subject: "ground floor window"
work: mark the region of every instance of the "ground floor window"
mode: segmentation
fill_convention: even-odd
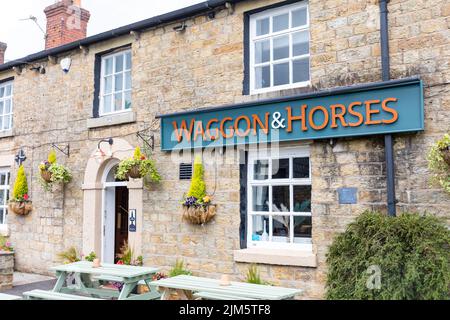
[[[0,224],[6,224],[6,217],[8,213],[9,189],[9,183],[10,175],[9,171],[4,169],[0,169]]]
[[[297,148],[282,149],[275,151],[250,151],[248,162],[248,226],[247,231],[248,247],[264,247],[302,249],[311,250],[312,246],[311,181],[310,151],[308,147],[299,147]]]

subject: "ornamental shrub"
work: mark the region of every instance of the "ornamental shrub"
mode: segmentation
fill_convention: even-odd
[[[327,278],[327,299],[396,300],[417,300],[450,299],[450,231],[440,219],[430,215],[420,215],[416,213],[404,213],[397,217],[391,217],[375,212],[365,212],[352,223],[348,227],[346,231],[336,237],[327,254],[328,273]]]
[[[55,164],[57,159],[56,152],[55,150],[51,150],[48,156],[48,162],[51,164]]]
[[[191,184],[187,197],[194,197],[198,199],[203,199],[206,195],[206,185],[204,179],[204,168],[202,162],[201,156],[196,156],[194,163],[194,170]]]
[[[21,165],[18,170],[17,175],[17,177],[14,184],[13,191],[13,199],[18,201],[22,201],[24,200],[24,196],[28,194],[28,188],[27,179],[23,165]]]
[[[432,183],[441,186],[446,192],[450,194],[450,167],[444,160],[442,151],[450,148],[450,133],[444,135],[444,137],[435,143],[428,154],[428,166],[433,175],[432,176]]]
[[[141,160],[142,154],[140,147],[136,147],[135,149],[133,158],[136,160]]]

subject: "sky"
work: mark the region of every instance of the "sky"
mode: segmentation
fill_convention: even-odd
[[[44,34],[34,22],[30,20],[21,21],[21,19],[28,19],[31,15],[36,17],[40,26],[45,30],[46,22],[44,11],[45,7],[58,1],[55,0],[2,0],[0,8],[0,42],[4,42],[8,44],[8,48],[6,52],[5,62],[12,60],[21,58],[27,55],[43,50],[45,45]],[[138,21],[204,1],[205,0],[82,0],[82,7],[90,11],[91,15],[90,21],[88,27],[88,36],[96,34]]]

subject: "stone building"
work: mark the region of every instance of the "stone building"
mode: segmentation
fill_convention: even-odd
[[[0,65],[0,171],[3,194],[0,216],[1,230],[9,235],[16,249],[16,269],[47,274],[50,266],[58,264],[57,253],[73,245],[86,254],[94,251],[108,261],[115,258],[119,240],[128,239],[147,264],[168,270],[180,257],[196,275],[219,278],[223,273],[242,281],[250,263],[257,263],[265,280],[275,284],[304,289],[303,298],[323,298],[325,290],[327,248],[334,236],[365,209],[387,211],[387,192],[384,131],[369,135],[345,134],[331,139],[327,136],[285,142],[280,133],[280,152],[281,182],[274,176],[265,184],[259,180],[271,166],[243,147],[215,153],[215,162],[204,161],[207,187],[218,207],[215,221],[200,227],[182,222],[180,203],[191,182],[180,178],[180,163],[191,163],[188,151],[182,160],[164,149],[162,123],[182,111],[188,119],[192,111],[227,105],[232,109],[218,108],[217,114],[269,102],[276,105],[288,97],[293,106],[303,99],[326,97],[325,91],[346,98],[361,84],[360,94],[371,88],[395,87],[382,79],[379,0],[338,0],[282,1],[273,0],[227,1],[213,0],[86,38],[85,33],[89,14],[78,1],[61,1],[45,12],[67,15],[68,9],[81,16],[81,30],[64,37],[47,39],[47,50]],[[450,4],[444,0],[392,0],[388,2],[390,79],[411,79],[401,83],[418,83],[417,76],[423,83],[423,98],[416,105],[424,105],[424,128],[393,134],[397,211],[427,211],[450,220],[450,197],[437,187],[431,186],[426,157],[428,148],[450,129]],[[132,156],[135,146],[151,146],[154,136],[154,157],[163,182],[147,187],[140,179],[117,183],[112,174],[119,160]],[[25,155],[24,160],[34,211],[24,218],[8,212],[5,196],[13,182],[18,166],[14,159],[21,149]],[[72,170],[74,180],[64,187],[55,187],[52,192],[43,191],[39,183],[39,164],[55,146],[69,152],[67,156],[58,150],[58,160]],[[128,232],[127,225],[113,228],[122,207],[136,210],[136,232]],[[98,159],[96,152],[99,146],[109,154],[103,159]],[[284,212],[289,226],[283,224],[276,212]],[[251,177],[253,164],[257,165],[255,177]],[[114,139],[111,146],[104,140]],[[61,21],[50,16],[48,21]]]

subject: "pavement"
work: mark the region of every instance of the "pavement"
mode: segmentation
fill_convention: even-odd
[[[2,293],[12,295],[21,296],[25,292],[37,289],[44,290],[52,290],[56,282],[56,278],[52,277],[40,275],[15,272],[13,276],[13,288],[2,292]]]

